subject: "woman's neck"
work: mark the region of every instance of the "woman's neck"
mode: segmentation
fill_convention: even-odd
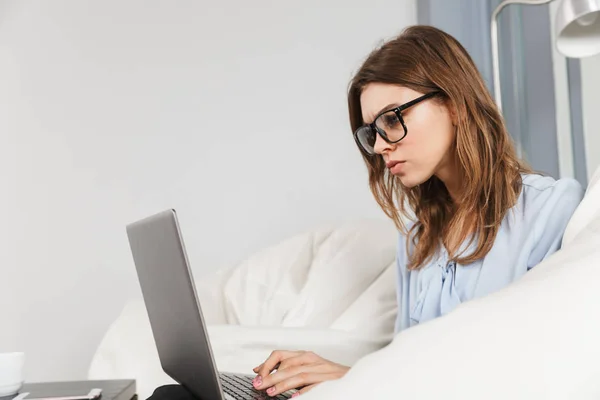
[[[459,221],[454,219],[454,214],[447,219],[450,224],[442,237],[442,243],[451,255],[456,256],[460,248],[462,243],[474,230],[474,220],[468,217],[464,220]],[[443,183],[451,198],[454,206],[455,211],[460,204],[463,196],[462,175],[456,163],[449,159],[443,167],[439,169],[436,175]]]
[[[441,168],[437,171],[436,176],[442,181],[452,200],[455,205],[460,204],[462,197],[462,178],[458,167],[452,162],[447,162],[445,166]]]

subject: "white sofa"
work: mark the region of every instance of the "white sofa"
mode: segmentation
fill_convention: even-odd
[[[219,370],[231,372],[249,373],[275,349],[310,349],[340,363],[351,365],[362,357],[388,344],[392,340],[396,310],[395,279],[395,257],[397,232],[390,222],[373,220],[356,222],[334,227],[323,227],[291,238],[258,253],[232,269],[220,271],[208,279],[204,276],[196,281],[199,298],[209,330],[209,335]],[[144,304],[140,297],[127,304],[121,314],[108,330],[94,356],[88,374],[88,379],[108,379],[133,378],[137,380],[138,396],[144,400],[160,385],[173,382],[161,369]]]
[[[569,223],[563,241],[563,248],[512,285],[487,297],[464,303],[450,314],[404,331],[395,337],[390,345],[383,347],[390,337],[395,311],[394,301],[393,256],[395,233],[382,229],[381,240],[373,240],[374,252],[362,247],[357,255],[365,253],[360,264],[348,259],[347,264],[358,265],[357,275],[371,283],[366,290],[351,290],[352,284],[342,285],[345,296],[337,292],[339,273],[332,276],[325,263],[307,276],[301,274],[302,268],[286,267],[277,278],[285,291],[277,294],[288,305],[298,305],[295,313],[280,319],[288,324],[285,328],[268,328],[219,325],[211,327],[211,337],[216,343],[217,362],[221,368],[245,372],[273,348],[304,348],[354,366],[344,378],[322,384],[301,397],[309,400],[390,398],[407,399],[574,399],[583,400],[600,398],[600,223],[600,168],[592,179],[584,199]],[[127,308],[108,333],[98,351],[90,370],[90,378],[119,377],[136,377],[140,386],[140,397],[147,397],[155,387],[167,381],[157,372],[159,368],[143,310],[139,306]],[[232,275],[226,275],[225,280],[234,278],[235,286],[223,286],[226,299],[242,286],[250,298],[259,301],[249,271],[251,267],[246,265]],[[218,315],[231,315],[230,323],[265,323],[260,318],[247,321],[234,304],[243,304],[246,294],[241,299],[235,296],[233,302],[224,301]],[[308,284],[317,272],[326,279],[321,283]],[[266,314],[284,316],[282,309],[260,310]],[[344,305],[328,310],[338,298],[346,298]],[[305,280],[307,287],[299,288],[292,283]],[[327,253],[331,256],[337,251],[332,247]],[[369,268],[374,268],[378,271],[369,276]],[[363,293],[357,298],[349,293]],[[315,334],[305,336],[306,330]]]

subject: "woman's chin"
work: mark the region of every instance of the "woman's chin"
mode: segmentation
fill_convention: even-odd
[[[410,189],[418,185],[418,182],[416,182],[412,179],[409,178],[405,176],[398,177],[402,183],[402,185],[406,188]]]
[[[409,174],[404,174],[398,176],[403,186],[410,189],[415,187],[423,183],[429,179],[428,177],[424,178],[417,176]]]

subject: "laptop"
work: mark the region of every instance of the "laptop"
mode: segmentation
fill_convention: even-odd
[[[223,373],[217,371],[201,308],[197,296],[193,278],[175,210],[170,209],[129,224],[126,228],[130,246],[162,369],[173,379],[184,387],[196,397],[203,400],[229,400],[274,399],[263,392],[255,390],[251,383],[255,375],[246,375]],[[278,400],[289,399],[294,391],[289,391],[273,397]]]

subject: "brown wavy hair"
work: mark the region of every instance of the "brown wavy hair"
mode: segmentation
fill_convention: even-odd
[[[434,100],[444,102],[456,115],[456,140],[452,147],[462,181],[460,201],[453,201],[443,182],[434,175],[424,183],[411,188],[403,186],[399,178],[389,173],[381,156],[362,154],[368,169],[370,190],[385,213],[406,236],[408,249],[413,245],[409,255],[408,269],[418,269],[431,259],[449,234],[458,232],[458,247],[447,249],[451,259],[462,265],[468,264],[482,258],[490,251],[502,221],[510,208],[516,204],[522,186],[521,173],[531,172],[529,167],[518,158],[502,117],[476,66],[463,46],[449,34],[431,26],[413,26],[404,30],[398,37],[385,43],[370,54],[351,81],[348,94],[350,124],[353,131],[363,125],[360,97],[365,86],[371,83],[379,83],[403,86],[421,93],[440,91]],[[460,245],[470,236],[469,246],[475,243],[474,250],[467,254],[459,253]],[[414,220],[409,230],[406,221]]]

